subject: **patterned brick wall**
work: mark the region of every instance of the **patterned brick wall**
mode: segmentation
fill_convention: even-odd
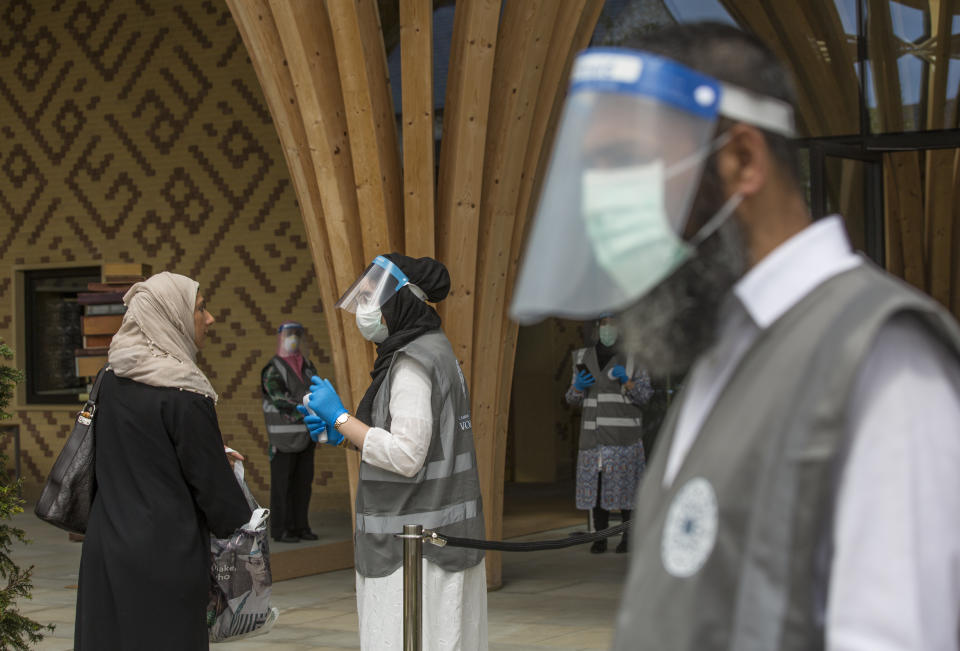
[[[217,321],[199,362],[222,397],[217,410],[225,440],[248,456],[248,478],[255,493],[265,501],[269,490],[267,441],[259,404],[259,371],[275,350],[275,324],[286,318],[306,323],[315,341],[309,354],[322,374],[332,374],[328,338],[305,234],[279,143],[246,51],[225,5],[206,0],[1,0],[0,9],[0,333],[11,344],[15,320],[14,265],[125,261],[150,263],[155,271],[170,270],[197,278]],[[27,498],[35,497],[71,426],[73,413],[51,409],[15,411],[22,430],[22,462]],[[338,450],[319,451],[313,508],[348,510],[345,460]]]

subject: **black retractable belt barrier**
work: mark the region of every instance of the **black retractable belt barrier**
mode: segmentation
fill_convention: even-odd
[[[565,548],[604,539],[627,531],[630,527],[632,521],[628,521],[619,525],[592,533],[573,535],[563,539],[541,541],[513,542],[493,541],[454,537],[427,530],[423,532],[424,540],[438,546],[444,546],[449,545],[455,547],[488,550],[520,552],[526,552]]]
[[[403,533],[394,536],[403,540],[404,549],[403,560],[403,651],[420,651],[422,647],[421,631],[422,613],[421,571],[422,553],[422,543],[427,542],[442,547],[448,545],[455,547],[489,550],[523,552],[559,549],[595,541],[626,532],[632,523],[628,521],[595,533],[572,535],[564,539],[524,542],[511,542],[493,541],[454,537],[423,529],[420,525],[405,525]]]

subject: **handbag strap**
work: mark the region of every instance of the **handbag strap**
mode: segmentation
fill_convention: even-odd
[[[104,374],[110,365],[106,365],[101,368],[96,377],[89,395],[87,402],[96,406],[100,385]]]

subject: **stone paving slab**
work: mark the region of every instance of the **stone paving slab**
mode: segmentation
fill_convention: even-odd
[[[558,651],[597,651],[609,649],[612,639],[612,628],[627,566],[627,556],[614,554],[590,555],[585,545],[561,550],[504,554],[502,589],[488,593],[490,651],[531,651],[549,648]],[[282,612],[274,629],[267,635],[240,641],[211,645],[212,651],[311,651],[359,649],[354,578],[352,569],[277,582],[273,590],[273,604]],[[33,599],[20,602],[21,611],[39,622],[56,624],[56,629],[37,647],[41,651],[67,651],[73,648],[73,628],[81,543],[68,542],[66,534],[26,513],[15,517],[15,524],[25,530],[34,543],[14,549],[13,560],[21,566],[35,565]],[[572,527],[517,539],[526,540],[562,538],[577,527]]]

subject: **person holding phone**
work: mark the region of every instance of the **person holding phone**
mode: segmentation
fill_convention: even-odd
[[[582,409],[576,477],[576,507],[590,512],[593,530],[608,528],[610,510],[619,510],[624,523],[630,519],[634,495],[645,464],[641,407],[654,394],[647,371],[636,368],[614,349],[618,334],[617,326],[608,315],[596,321],[597,343],[593,346],[578,349],[573,352],[573,377],[565,398],[568,404]],[[604,553],[607,549],[607,540],[594,541],[590,553]],[[625,531],[616,549],[617,554],[628,550],[628,535]]]

